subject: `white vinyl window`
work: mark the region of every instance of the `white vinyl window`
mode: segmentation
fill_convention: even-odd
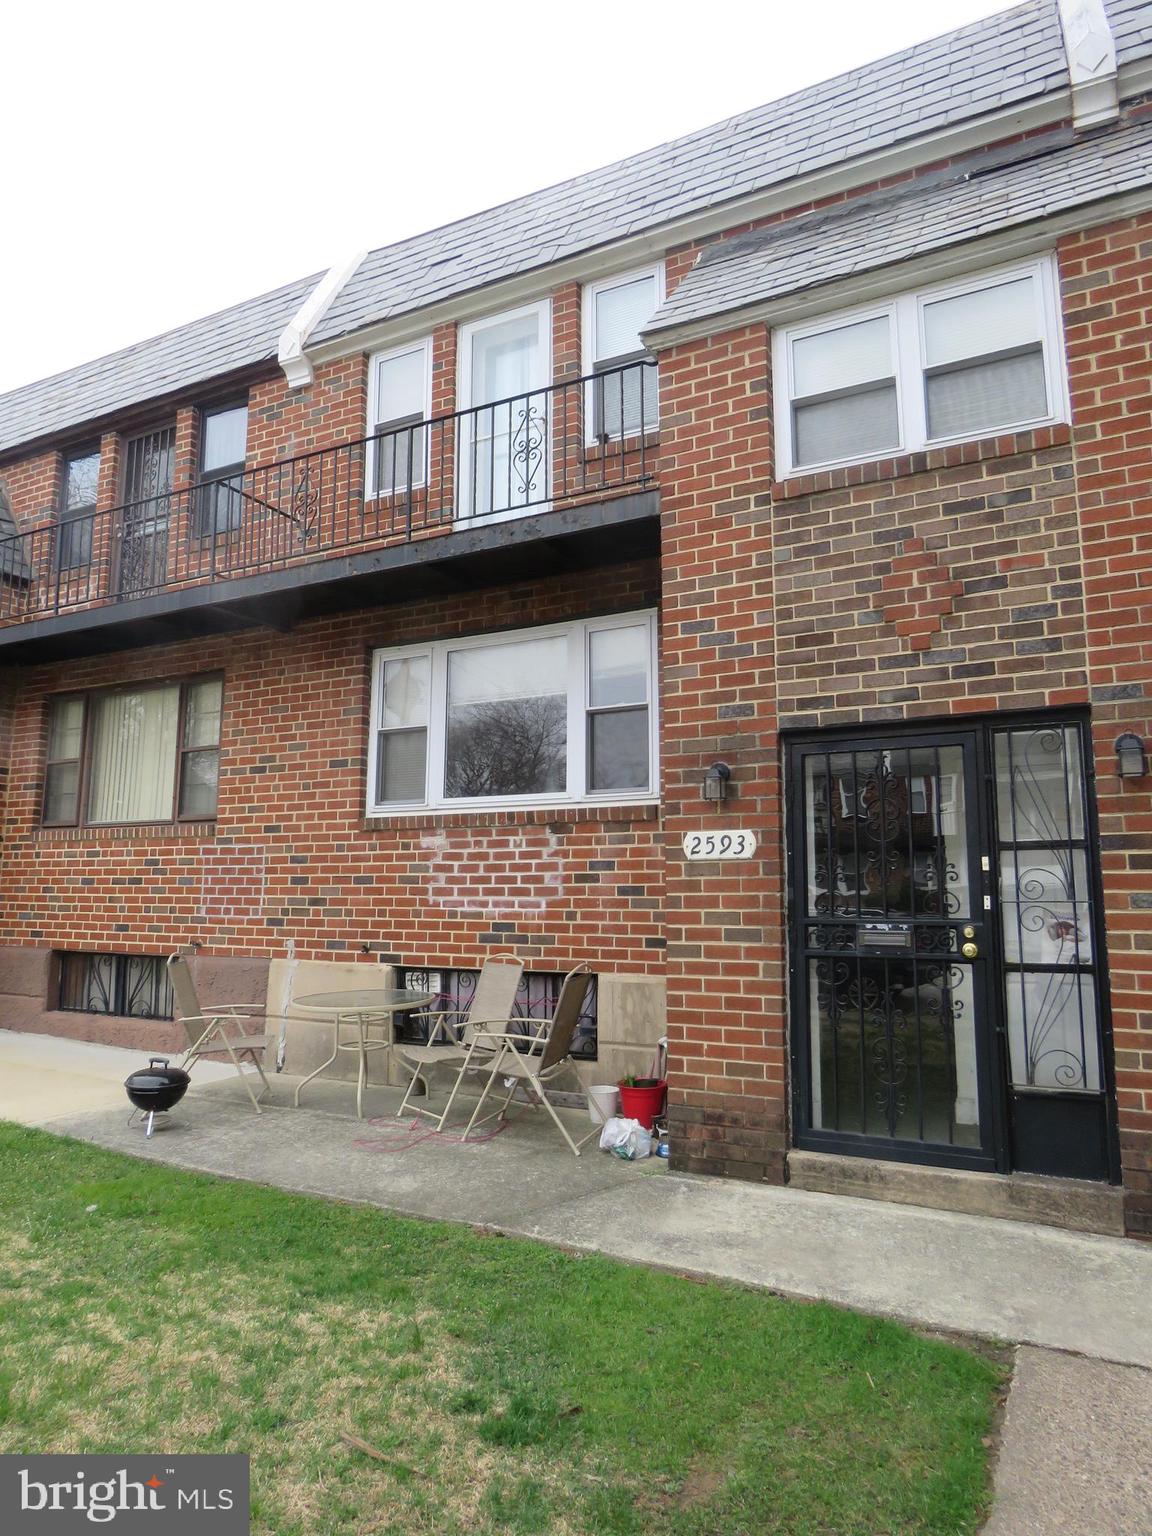
[[[427,477],[428,431],[426,424],[431,415],[431,340],[427,339],[370,358],[368,435],[371,439],[368,457],[368,483],[374,496],[389,497],[425,485]]]
[[[588,442],[618,440],[655,430],[658,425],[658,376],[656,367],[644,365],[651,357],[641,340],[641,332],[664,299],[664,268],[658,267],[646,271],[630,273],[586,286],[583,303],[584,373],[594,376],[589,384],[586,412]]]
[[[657,796],[656,614],[644,612],[486,637],[477,637],[381,651],[374,654],[367,804],[369,816],[420,807],[651,801]]]
[[[1034,264],[896,298],[891,301],[776,333],[774,340],[779,475],[850,463],[1068,418],[1055,274],[1050,258]]]

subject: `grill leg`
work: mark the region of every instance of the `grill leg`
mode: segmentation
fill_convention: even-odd
[[[154,1132],[155,1111],[148,1112],[145,1135],[147,1139],[151,1138]]]

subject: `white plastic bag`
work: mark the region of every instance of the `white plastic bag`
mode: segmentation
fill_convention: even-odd
[[[634,1160],[648,1157],[651,1153],[652,1140],[651,1133],[636,1120],[622,1117],[614,1117],[605,1122],[598,1146],[625,1160]]]

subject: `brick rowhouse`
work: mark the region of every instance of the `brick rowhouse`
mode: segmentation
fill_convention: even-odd
[[[0,540],[0,1025],[176,1051],[179,1024],[62,998],[64,956],[160,956],[193,946],[202,986],[263,1002],[277,965],[474,970],[489,952],[516,950],[530,971],[557,975],[587,958],[599,976],[600,1045],[575,1087],[642,1070],[667,1031],[674,1168],[999,1211],[1152,1237],[1152,779],[1117,776],[1116,737],[1152,738],[1152,120],[1142,84],[1152,53],[1130,0],[1108,0],[1096,106],[1074,89],[1056,7],[1041,0],[644,155],[368,256],[301,337],[275,360],[314,285],[298,285],[0,400],[0,480],[12,525]],[[655,612],[660,658],[645,705],[659,716],[659,784],[646,794],[507,797],[449,810],[424,801],[368,815],[373,651]],[[905,818],[912,886],[930,813],[944,837],[944,777],[914,783],[908,742],[961,742],[986,885],[971,888],[988,978],[970,1069],[980,1084],[979,1144],[908,1129],[909,1019],[952,1027],[947,1133],[963,1095],[949,987],[853,949],[860,988],[848,1003],[799,988],[809,902],[883,922],[901,873],[830,872],[827,892],[804,883],[805,839],[868,834],[869,795],[814,798],[791,766],[800,751],[857,754]],[[1074,958],[1096,991],[1080,1079],[1020,1080],[1004,977],[1028,969],[998,929],[995,744],[1004,733],[1056,726],[1092,742],[1098,826],[1041,851],[1042,884],[1062,857],[1092,877],[1070,904],[1047,893],[1031,961],[1057,972],[1053,935],[1095,932],[1096,952]],[[216,816],[135,824],[42,824],[53,700],[207,676],[224,680]],[[1040,298],[1001,358],[998,331],[1022,323],[1006,308],[966,355],[961,404],[980,425],[930,436],[926,392],[958,359],[928,355],[929,304],[1014,283]],[[204,535],[206,415],[247,405],[245,461],[228,519]],[[824,1124],[813,1072],[819,1030],[843,1028],[858,1044],[861,1130]],[[803,457],[792,407],[833,413],[846,402],[862,447]],[[126,477],[133,437],[172,429],[169,478],[132,507]],[[407,350],[428,360],[423,389],[381,417],[376,368]],[[89,543],[68,532],[67,462],[100,452]],[[756,835],[753,858],[705,861],[685,854],[686,835],[740,830]],[[843,328],[855,341],[805,386],[795,345]],[[490,321],[520,369],[485,377],[476,335]],[[145,584],[126,580],[124,555],[143,525],[155,568]],[[477,466],[510,489],[494,516],[477,506]],[[716,761],[732,769],[723,802],[704,801],[703,776]],[[896,425],[881,430],[860,400],[887,388]],[[1038,355],[1046,372],[1043,405],[1017,409]],[[643,358],[658,363],[659,421],[636,371]],[[1069,1164],[1066,1146],[1094,1136],[1095,1166]],[[568,705],[568,727],[599,706],[590,696]],[[1007,47],[1029,54],[1029,77],[1012,74]],[[877,326],[899,339],[878,364]],[[409,486],[395,469],[428,456]]]

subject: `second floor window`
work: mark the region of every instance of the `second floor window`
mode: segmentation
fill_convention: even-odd
[[[778,332],[773,340],[779,474],[852,463],[1066,419],[1067,412],[1054,272],[1050,260],[895,299],[827,320]]]
[[[373,357],[370,367],[370,448],[369,483],[375,496],[388,497],[423,485],[426,479],[427,439],[426,417],[430,416],[430,346],[426,340]]]
[[[57,562],[59,569],[65,571],[86,567],[91,563],[94,515],[96,511],[100,465],[100,454],[98,448],[69,455],[65,458],[62,489],[61,520]]]
[[[222,693],[222,680],[214,676],[177,683],[57,696],[50,705],[43,822],[53,826],[106,825],[212,819],[216,814]]]
[[[663,299],[663,273],[659,268],[640,273],[634,273],[590,285],[584,293],[585,371],[598,376],[590,386],[589,438],[594,441],[616,440],[656,430],[658,423],[658,379],[656,367],[641,366],[650,357],[641,340],[641,332]]]
[[[247,444],[248,410],[246,403],[203,411],[201,420],[200,487],[196,512],[196,534],[200,537],[209,537],[237,529],[242,525],[244,505],[243,484]]]

